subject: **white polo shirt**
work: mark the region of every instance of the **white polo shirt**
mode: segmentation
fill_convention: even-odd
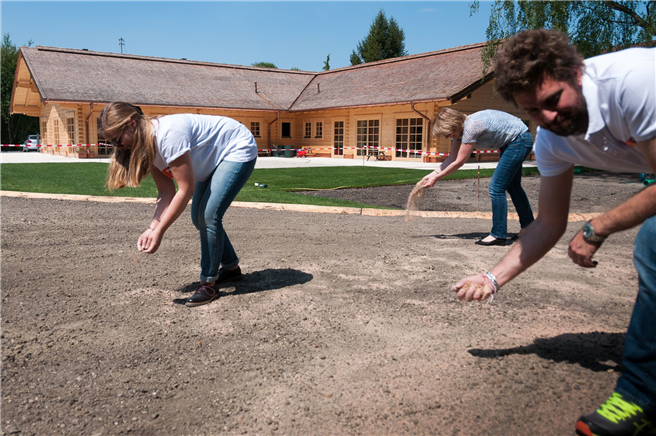
[[[545,129],[538,128],[534,149],[539,170],[542,176],[554,176],[563,173],[574,164],[604,170],[622,172],[653,172],[642,153],[635,146],[636,142],[647,140],[656,137],[656,48],[634,48],[590,58],[585,61],[586,66],[582,78],[582,88],[589,116],[589,124],[586,134],[561,137]]]
[[[193,114],[175,114],[158,118],[153,121],[157,143],[157,151],[153,164],[165,174],[172,177],[168,164],[189,151],[192,162],[195,181],[205,181],[222,161],[241,162],[249,162],[257,157],[257,144],[251,132],[243,125],[237,121],[228,117]]]

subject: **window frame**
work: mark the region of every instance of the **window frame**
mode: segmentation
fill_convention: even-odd
[[[356,147],[356,156],[365,156],[369,153],[369,149],[379,149],[381,142],[382,125],[381,116],[364,116],[356,118],[356,139],[355,143]],[[366,122],[366,126],[361,126],[361,122]],[[361,128],[365,128],[366,132],[361,132]]]
[[[395,119],[395,136],[394,141],[396,158],[419,159],[423,158],[425,134],[425,121],[423,118],[414,116],[400,116]],[[399,125],[399,122],[408,122],[404,125]],[[417,151],[415,154],[409,151]],[[417,142],[417,136],[419,136],[419,140]],[[399,131],[400,128],[405,131]]]
[[[261,138],[261,123],[258,119],[258,121],[252,121],[251,119],[250,124],[250,130],[252,135],[256,138]],[[255,127],[254,124],[258,124]]]
[[[345,136],[346,138],[346,123],[345,119],[334,119],[332,125],[333,123],[332,147],[333,155],[339,156],[343,156],[344,154]],[[336,123],[341,123],[341,133],[337,133],[336,131],[338,127]],[[337,136],[341,136],[341,141],[337,141]]]
[[[68,137],[69,144],[72,145],[76,145],[75,121],[75,117],[76,116],[72,115],[66,118],[66,129]]]

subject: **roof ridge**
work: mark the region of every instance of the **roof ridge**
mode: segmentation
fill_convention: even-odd
[[[376,66],[384,64],[407,61],[427,57],[468,50],[479,48],[486,46],[488,42],[480,42],[482,43],[477,43],[428,52],[392,58],[376,61],[363,63],[361,64],[348,66],[326,71],[320,71],[315,74],[319,75],[328,74],[334,72],[338,72],[361,68]]]
[[[468,50],[484,47],[488,42],[481,42],[467,45],[393,58],[343,67],[331,70],[314,72],[310,71],[278,69],[211,62],[169,58],[150,56],[94,51],[86,49],[75,49],[46,46],[22,47],[45,51],[68,53],[83,55],[122,58],[160,62],[207,66],[259,71],[263,71],[286,74],[299,74],[316,76],[362,68],[377,66],[391,63],[408,61],[416,59]]]
[[[247,70],[260,71],[287,74],[316,75],[316,72],[298,70],[290,70],[259,67],[220,63],[182,59],[167,58],[150,56],[95,51],[84,49],[77,49],[42,46],[20,48],[34,49],[44,51],[68,53],[91,56],[121,58],[158,62],[208,66]]]

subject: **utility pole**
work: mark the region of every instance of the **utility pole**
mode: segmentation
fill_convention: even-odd
[[[122,37],[120,38],[119,39],[119,44],[121,48],[121,54],[123,54],[123,46],[125,45],[124,40]]]

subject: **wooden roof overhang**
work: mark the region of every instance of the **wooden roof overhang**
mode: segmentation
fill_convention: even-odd
[[[19,51],[9,110],[11,114],[17,113],[32,116],[39,116],[43,100],[35,83],[32,77],[32,73],[29,68],[24,59],[21,51]]]

